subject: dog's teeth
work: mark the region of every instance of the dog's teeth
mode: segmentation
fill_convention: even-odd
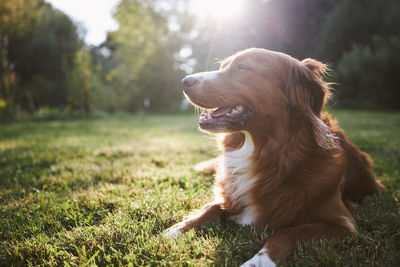
[[[210,113],[210,111],[206,111],[205,113],[201,113],[200,118],[199,116],[199,121],[202,122],[204,122],[208,120],[212,119],[212,117]]]
[[[243,112],[245,108],[244,107],[243,105],[237,105],[232,109],[231,113],[234,114]]]
[[[206,113],[201,113],[200,118],[199,116],[199,121],[202,122],[206,121],[207,120],[207,116]]]

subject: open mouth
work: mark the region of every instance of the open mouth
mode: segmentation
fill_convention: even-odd
[[[229,107],[220,107],[216,109],[212,110],[207,110],[200,115],[199,120],[199,125],[201,129],[208,130],[236,130],[243,127],[246,120],[250,117],[252,113],[246,106],[239,104]]]

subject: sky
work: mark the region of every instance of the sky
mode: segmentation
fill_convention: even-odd
[[[69,16],[76,22],[83,25],[86,31],[85,42],[90,45],[98,45],[106,39],[107,32],[115,30],[118,28],[118,24],[112,17],[113,12],[120,0],[45,0],[56,8],[61,10]],[[192,0],[193,9],[191,10],[197,15],[201,17],[210,14],[223,20],[231,19],[240,13],[241,5],[246,2],[243,0]]]
[[[117,29],[118,25],[112,17],[112,13],[119,0],[45,0],[52,4],[55,8],[59,9],[71,17],[74,21],[84,25],[86,30],[85,43],[92,45],[97,45],[104,41],[108,31],[112,31]]]

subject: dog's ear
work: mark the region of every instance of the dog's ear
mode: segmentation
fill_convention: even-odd
[[[327,74],[328,68],[326,64],[313,59],[307,58],[302,61],[292,64],[292,68],[289,77],[289,84],[286,84],[286,92],[291,105],[298,105],[304,107],[310,107],[314,114],[319,117],[321,110],[324,106],[330,95],[330,84],[323,80],[324,76]]]
[[[329,83],[325,82],[323,79],[328,70],[326,65],[318,61],[308,58],[300,62],[293,63],[291,71],[289,74],[288,84],[286,84],[286,92],[290,106],[297,107],[295,110],[302,114],[305,123],[298,127],[303,129],[304,124],[308,124],[313,133],[314,133],[315,141],[319,146],[325,149],[329,149],[338,146],[337,139],[333,134],[331,130],[321,119],[321,111],[329,97],[330,89]],[[293,121],[297,119],[292,117]]]
[[[304,73],[309,83],[309,89],[311,90],[312,104],[312,108],[314,112],[319,115],[323,107],[324,107],[330,96],[330,84],[322,79],[328,74],[329,69],[327,65],[319,61],[309,58],[303,60],[300,64],[307,68]]]

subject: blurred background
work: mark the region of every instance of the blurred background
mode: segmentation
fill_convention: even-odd
[[[287,53],[299,59],[310,57],[329,63],[333,74],[328,78],[335,82],[336,106],[370,109],[400,109],[400,0],[190,0],[97,0],[0,0],[0,119],[11,119],[38,114],[84,114],[94,112],[141,112],[170,113],[183,111],[188,108],[182,97],[180,81],[186,74],[218,68],[217,60],[243,49],[251,47],[259,47]]]

